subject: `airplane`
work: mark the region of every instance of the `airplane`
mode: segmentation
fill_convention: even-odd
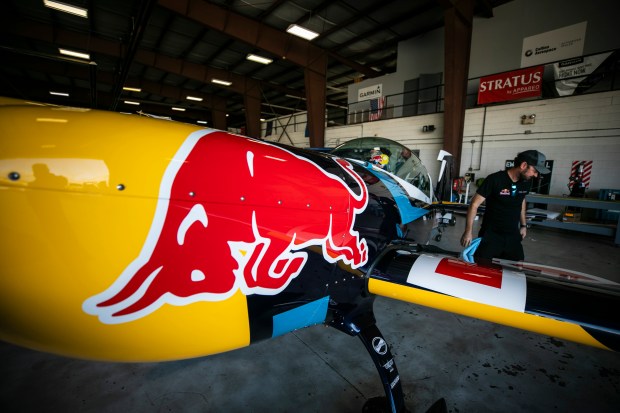
[[[378,327],[373,310],[374,298],[381,296],[477,318],[613,351],[620,349],[620,319],[614,309],[620,302],[620,285],[591,275],[527,262],[494,261],[490,263],[469,263],[455,253],[409,239],[401,230],[433,212],[433,184],[423,168],[417,180],[400,177],[371,142],[367,149],[370,159],[350,154],[323,153],[162,119],[0,98],[0,213],[2,273],[0,279],[0,340],[28,348],[75,358],[104,361],[143,362],[189,359],[230,351],[320,323],[360,339],[376,367],[386,397],[368,400],[365,411],[407,412],[400,377],[390,347]],[[445,401],[440,399],[429,411],[446,411]]]

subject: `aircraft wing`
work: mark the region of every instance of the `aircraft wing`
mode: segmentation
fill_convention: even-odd
[[[620,305],[620,284],[615,283],[585,274],[541,265],[497,260],[486,265],[468,263],[454,257],[417,251],[401,246],[395,246],[386,250],[368,273],[368,288],[371,293],[456,313],[597,347],[618,351],[620,347],[620,318],[613,309]]]

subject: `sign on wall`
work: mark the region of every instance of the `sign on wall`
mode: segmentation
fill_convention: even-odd
[[[521,99],[531,97],[537,97],[541,96],[542,90],[542,82],[544,66],[538,66],[536,67],[523,69],[482,77],[480,80],[478,91],[478,104],[484,104],[496,102]]]
[[[358,102],[364,101],[372,99],[376,99],[382,97],[382,84],[378,84],[364,88],[358,89]]]
[[[579,23],[525,38],[524,37],[521,58],[521,67],[527,67],[570,58],[583,55],[583,51],[586,32],[587,21]]]
[[[577,57],[562,61],[553,64],[556,89],[559,96],[565,96],[572,95],[578,86],[604,62],[612,53],[609,52],[605,53],[583,57]]]

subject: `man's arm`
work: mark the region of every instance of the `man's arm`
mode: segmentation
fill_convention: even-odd
[[[461,246],[465,247],[469,246],[473,238],[472,232],[473,230],[473,223],[477,213],[479,206],[486,200],[483,196],[478,193],[476,193],[472,199],[467,211],[466,226],[463,234],[461,238]]]
[[[520,232],[522,239],[524,239],[527,233],[526,211],[526,202],[524,197],[522,204],[521,212],[520,217]]]

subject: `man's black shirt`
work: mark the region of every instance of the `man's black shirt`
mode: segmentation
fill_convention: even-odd
[[[486,199],[485,206],[485,211],[480,233],[482,235],[487,228],[502,233],[518,232],[519,228],[521,210],[523,201],[526,195],[531,190],[531,182],[520,180],[516,183],[512,181],[506,170],[488,175],[476,192]]]

